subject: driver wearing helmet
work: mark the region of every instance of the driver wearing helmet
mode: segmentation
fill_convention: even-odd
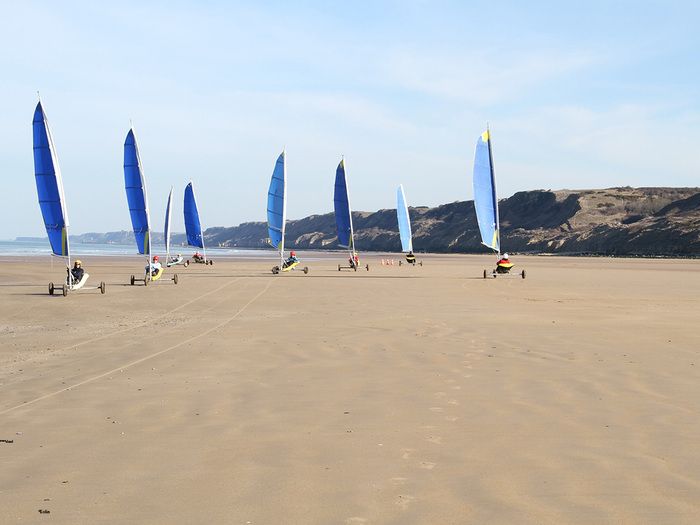
[[[288,259],[286,259],[285,263],[285,267],[288,267],[295,263],[299,263],[299,259],[296,256],[296,252],[294,251],[290,251],[290,255]]]
[[[514,265],[510,262],[508,253],[504,253],[500,259],[496,262],[496,268],[497,272],[502,273],[508,273],[513,266]]]
[[[74,283],[79,283],[82,279],[84,275],[84,270],[82,267],[82,263],[80,259],[75,259],[73,268],[70,271],[70,273]]]
[[[152,277],[153,276],[157,274],[162,268],[161,264],[159,261],[159,256],[155,255],[152,261],[147,268],[148,272],[149,270]]]

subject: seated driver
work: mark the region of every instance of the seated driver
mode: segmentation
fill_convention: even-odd
[[[152,276],[156,275],[162,268],[161,264],[159,261],[159,256],[155,255],[153,258],[152,263],[150,263],[149,267],[151,275]]]
[[[84,275],[84,269],[82,268],[82,264],[81,260],[77,259],[74,261],[74,265],[70,272],[74,283],[79,283],[82,279]]]
[[[510,262],[508,253],[504,253],[501,258],[497,261],[497,270],[500,271],[509,271],[513,264]]]
[[[353,252],[353,254],[351,258],[349,259],[350,265],[353,268],[355,268],[359,266],[359,255],[355,252]]]
[[[285,267],[288,267],[295,263],[299,262],[299,260],[296,256],[296,252],[294,251],[290,251],[290,255],[288,259],[286,259],[285,263]]]
[[[406,255],[406,261],[410,264],[414,264],[415,266],[416,258],[412,251],[411,251],[407,254]]]

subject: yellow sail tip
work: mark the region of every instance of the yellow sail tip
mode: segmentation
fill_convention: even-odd
[[[489,139],[489,130],[485,130],[481,135],[482,140],[483,142],[487,142]]]

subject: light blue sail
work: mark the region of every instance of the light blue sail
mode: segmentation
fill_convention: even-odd
[[[197,205],[192,183],[191,181],[185,188],[183,209],[184,211],[184,220],[188,245],[204,249],[202,230]]]
[[[286,213],[286,175],[285,152],[283,151],[277,159],[273,172],[268,192],[267,205],[268,233],[270,243],[282,253],[284,249],[284,236]]]
[[[59,256],[69,256],[68,230],[68,222],[60,170],[47,120],[40,101],[36,107],[33,119],[33,150],[35,173],[35,178],[39,203],[44,223],[53,254]]]
[[[410,220],[407,203],[405,196],[404,190],[402,185],[399,185],[397,192],[397,216],[402,249],[403,252],[413,252],[412,241],[412,236]]]
[[[498,205],[489,131],[488,130],[480,135],[476,147],[473,171],[474,204],[481,236],[483,244],[495,251],[500,253],[500,241],[499,226]]]
[[[349,201],[346,173],[344,160],[341,160],[336,171],[334,195],[334,207],[336,224],[337,230],[338,244],[343,247],[354,249],[354,245],[352,221],[351,211]]]
[[[166,255],[169,255],[170,251],[170,234],[171,226],[172,204],[173,188],[171,187],[168,198],[166,208],[164,227],[164,240],[166,252]],[[170,261],[166,257],[166,261]]]
[[[137,144],[133,129],[129,129],[124,145],[124,166],[125,188],[129,210],[137,247],[139,253],[150,256],[151,249],[149,215],[146,186],[142,168]]]

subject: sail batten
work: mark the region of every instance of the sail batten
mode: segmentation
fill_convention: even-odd
[[[413,252],[411,226],[407,203],[404,191],[403,186],[399,185],[397,192],[397,216],[401,243],[403,252]]]
[[[349,195],[345,163],[344,159],[339,162],[336,173],[334,192],[334,206],[338,243],[341,247],[348,248],[354,252],[354,234],[352,220],[352,214],[349,202]]]
[[[69,257],[68,221],[62,180],[55,148],[49,126],[41,102],[37,103],[33,119],[33,151],[35,171],[35,179],[39,204],[48,238],[54,255]]]
[[[125,188],[130,215],[138,252],[149,257],[151,253],[151,246],[150,225],[147,194],[146,184],[141,163],[137,142],[133,129],[129,129],[124,145],[124,166]]]
[[[479,136],[476,146],[473,173],[474,205],[477,217],[482,243],[493,250],[500,253],[500,232],[498,210],[498,204],[491,146],[490,133],[488,129]]]

